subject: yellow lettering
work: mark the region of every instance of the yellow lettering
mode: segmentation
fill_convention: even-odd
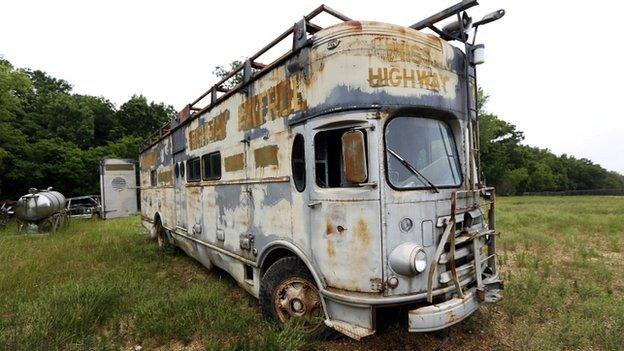
[[[374,74],[372,68],[369,68],[369,77],[368,81],[370,86],[373,87],[381,87],[386,86],[388,85],[387,72],[387,68],[382,69],[380,68],[377,69],[377,74]]]
[[[389,72],[389,80],[391,85],[397,87],[395,86],[399,86],[401,83],[402,77],[401,77],[399,68],[393,67],[392,67]]]
[[[446,93],[447,91],[447,87],[446,87],[448,80],[449,82],[449,77],[444,75],[440,75],[441,85],[443,92]]]
[[[417,70],[416,72],[417,74],[419,84],[421,88],[429,89],[429,77],[430,73],[426,71]]]
[[[407,69],[403,69],[403,77],[404,87],[408,87],[408,81],[412,82],[411,83],[411,87],[414,88],[416,83],[414,70],[412,69],[408,70],[411,72],[411,75],[408,75],[408,71]]]

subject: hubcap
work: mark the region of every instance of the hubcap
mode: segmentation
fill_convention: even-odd
[[[274,304],[280,324],[284,324],[293,319],[297,319],[302,322],[304,330],[308,332],[313,332],[323,324],[323,314],[318,289],[311,283],[304,278],[293,277],[284,281],[277,287],[274,299]]]

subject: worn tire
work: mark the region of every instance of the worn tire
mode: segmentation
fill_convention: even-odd
[[[160,250],[165,253],[170,254],[177,253],[177,249],[175,245],[173,245],[169,236],[164,228],[159,223],[155,223],[153,229],[156,233],[157,244]]]
[[[275,323],[279,328],[283,328],[286,324],[280,319],[275,302],[280,289],[283,284],[293,279],[300,281],[307,281],[318,292],[318,288],[312,276],[301,260],[296,257],[285,257],[278,260],[269,267],[261,279],[260,292],[259,297],[262,313],[265,319]],[[316,339],[326,339],[335,337],[338,334],[324,324],[325,318],[321,304],[317,307],[320,308],[320,323],[307,325],[312,329],[306,329],[302,331],[310,337]],[[320,294],[318,297],[320,304]]]

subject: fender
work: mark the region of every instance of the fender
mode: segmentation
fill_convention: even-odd
[[[258,267],[262,267],[268,255],[273,251],[277,249],[285,249],[292,252],[297,257],[303,262],[312,275],[317,285],[321,290],[325,290],[326,285],[324,281],[321,277],[317,272],[313,264],[307,257],[299,247],[289,241],[281,240],[276,241],[272,242],[262,250],[258,257]]]

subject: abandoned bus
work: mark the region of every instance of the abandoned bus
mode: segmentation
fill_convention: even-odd
[[[259,299],[263,314],[280,325],[297,318],[312,335],[335,330],[358,340],[376,331],[376,311],[391,306],[404,306],[410,332],[442,330],[472,314],[481,303],[499,301],[502,287],[496,268],[496,238],[494,210],[494,189],[485,187],[479,177],[475,66],[483,61],[483,46],[468,42],[468,31],[504,16],[501,9],[474,23],[464,11],[478,2],[466,0],[409,27],[366,21],[355,21],[323,5],[309,14],[187,106],[144,145],[140,157],[142,223],[164,249],[178,247],[210,269],[214,265],[228,272],[245,290]],[[286,37],[293,39],[291,50],[270,64],[259,63],[257,58]],[[310,21],[323,11],[342,21],[324,29]],[[457,20],[439,29],[436,24],[446,19]],[[241,81],[232,87],[227,84],[239,76]],[[437,35],[420,32],[427,27]]]

